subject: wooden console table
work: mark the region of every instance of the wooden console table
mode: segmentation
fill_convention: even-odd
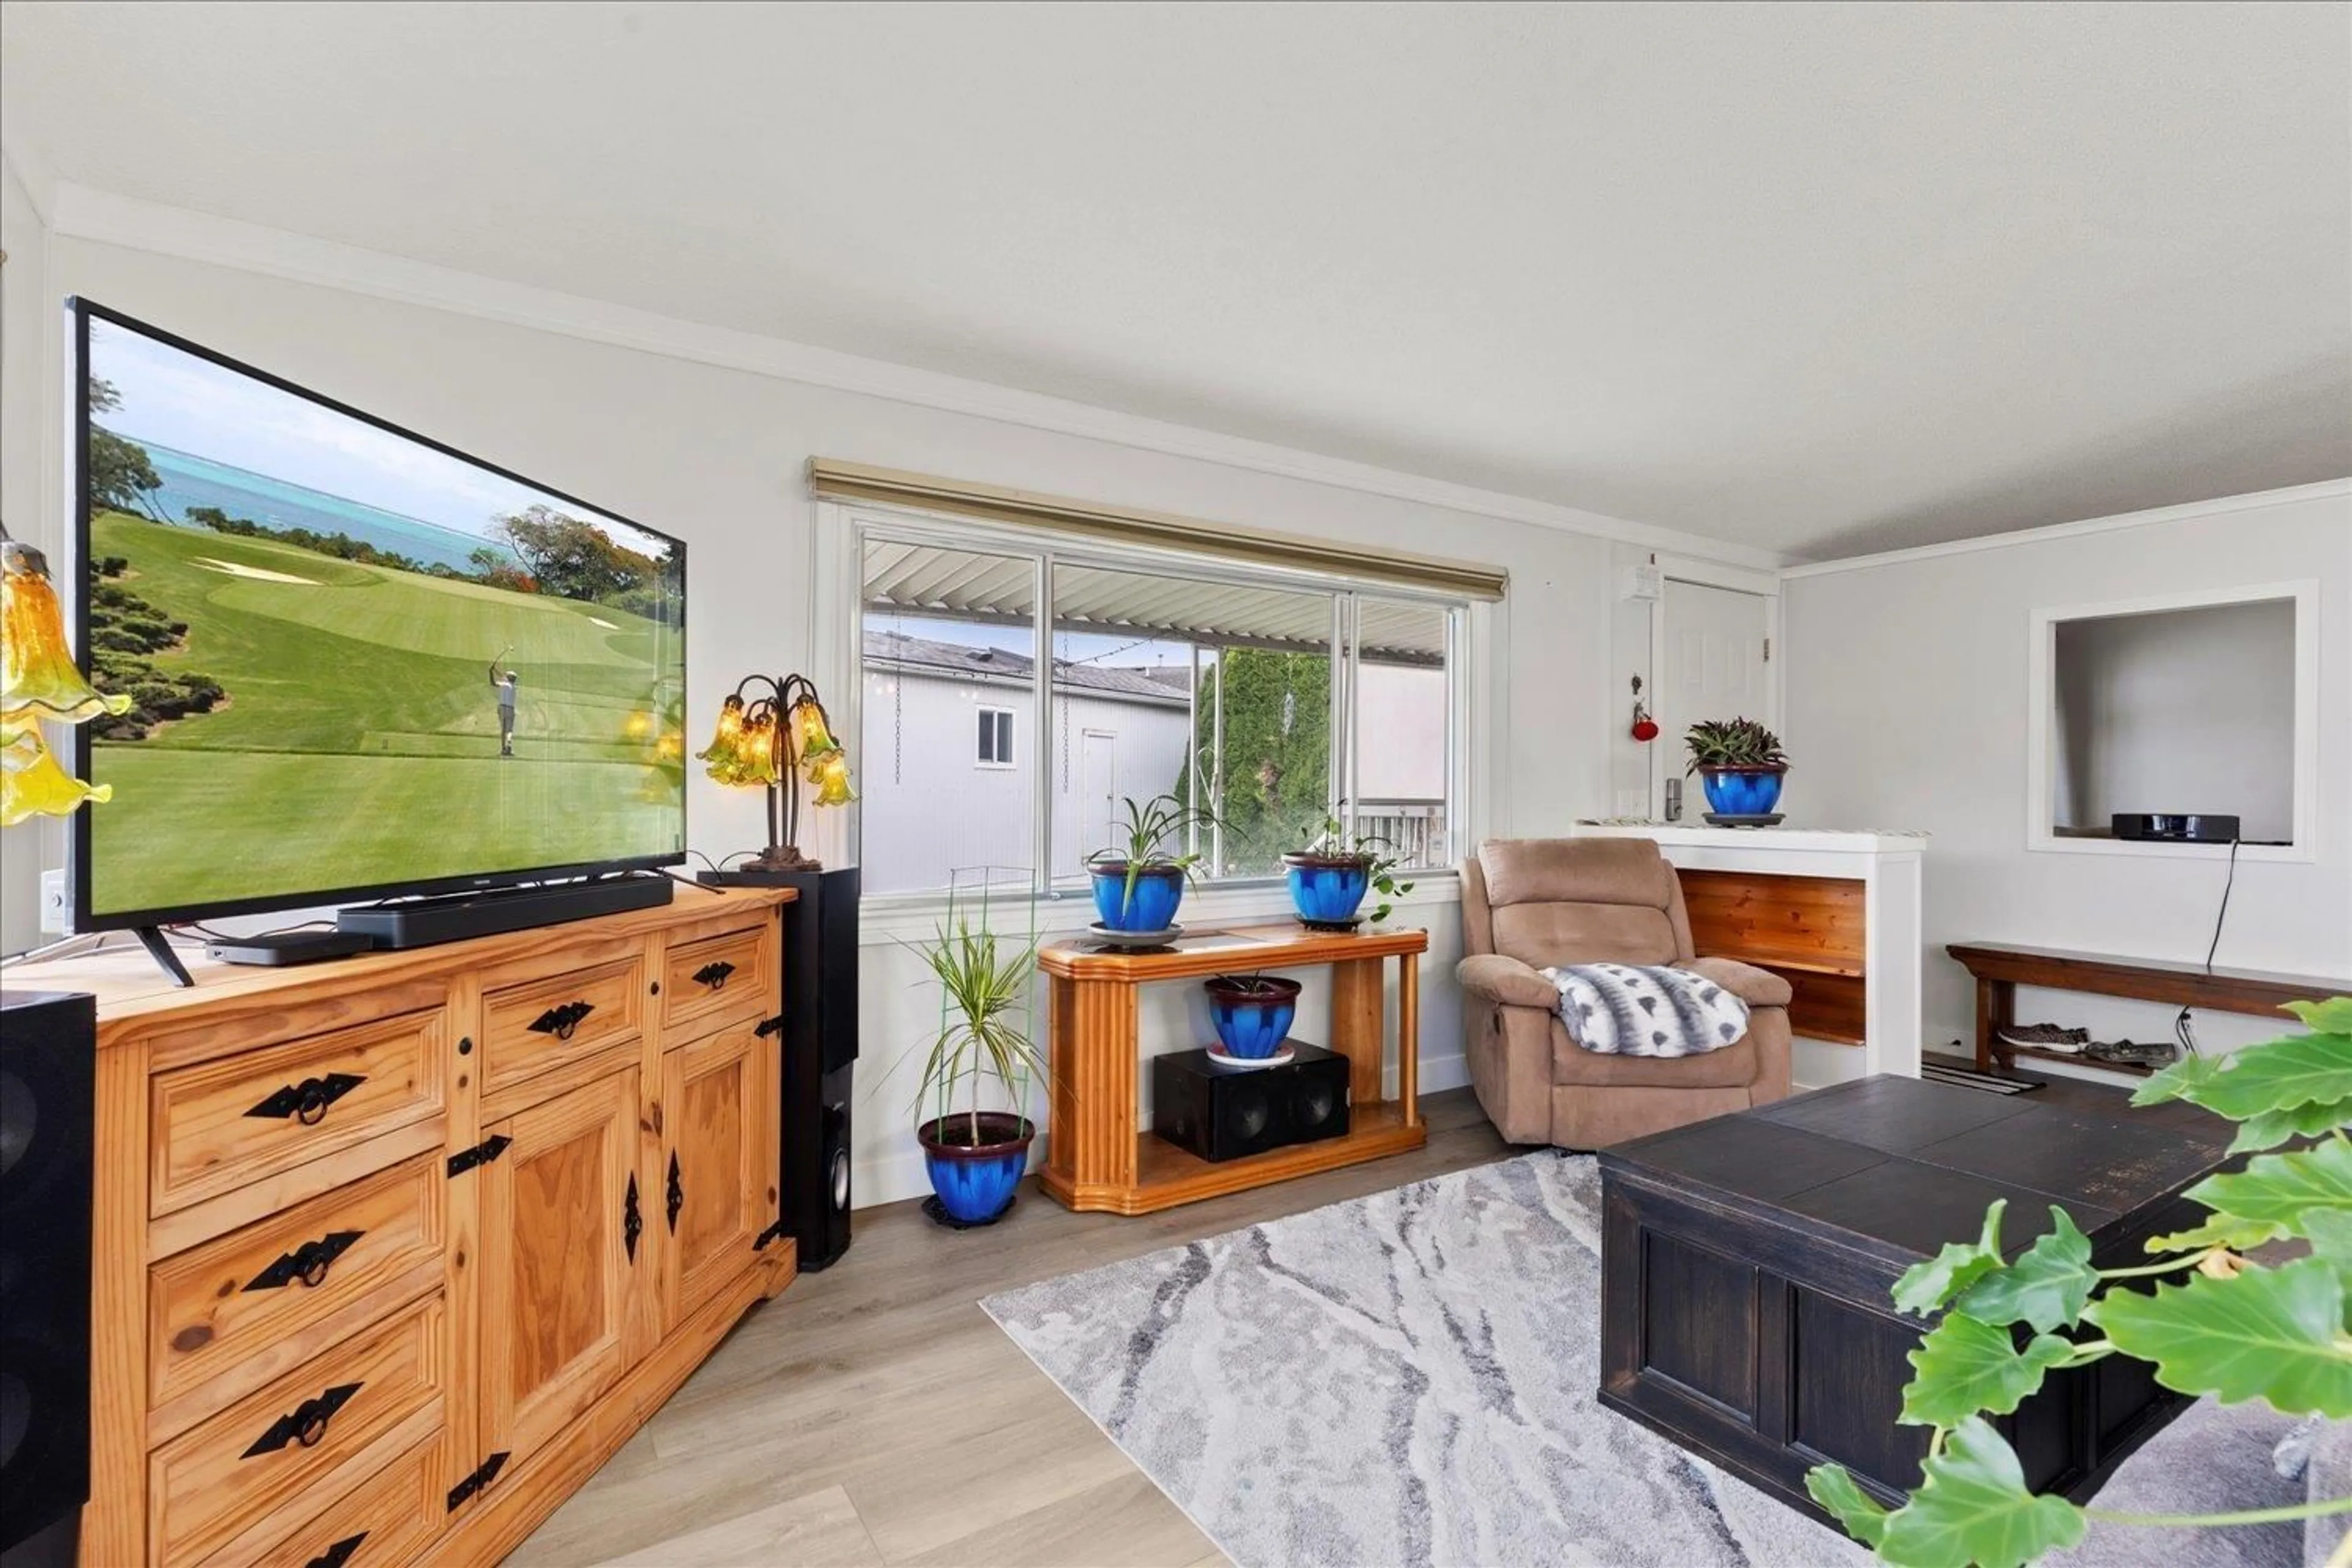
[[[1188,934],[1168,949],[1133,952],[1108,951],[1084,938],[1048,942],[1038,952],[1038,967],[1050,977],[1051,1128],[1048,1157],[1038,1177],[1042,1189],[1069,1208],[1138,1215],[1422,1147],[1428,1138],[1417,1107],[1417,964],[1429,938],[1421,929],[1323,934],[1287,925]],[[1311,966],[1331,969],[1331,1024],[1328,1047],[1350,1060],[1350,1131],[1345,1135],[1220,1163],[1206,1162],[1139,1127],[1139,992],[1145,984]],[[1384,1098],[1384,963],[1398,958],[1399,1089],[1395,1100]]]
[[[2220,968],[2208,972],[2203,965],[2032,947],[1982,943],[1955,943],[1946,952],[1972,973],[1977,984],[1976,1065],[1981,1069],[2011,1066],[2016,1056],[2082,1063],[2087,1058],[2001,1042],[1998,1031],[2014,1022],[2014,987],[2021,984],[2273,1017],[2285,1024],[2283,1003],[2352,994],[2352,981],[2260,971]],[[2145,1075],[2149,1068],[2105,1061],[2090,1061],[2086,1064],[2111,1071]]]

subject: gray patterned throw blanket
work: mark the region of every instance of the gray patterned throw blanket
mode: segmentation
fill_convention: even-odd
[[[1595,1053],[1675,1058],[1706,1053],[1733,1045],[1747,1033],[1749,1013],[1747,1003],[1701,974],[1669,967],[1646,967],[1605,963],[1544,969],[1542,973],[1561,994],[1558,1010],[1573,1042]]]

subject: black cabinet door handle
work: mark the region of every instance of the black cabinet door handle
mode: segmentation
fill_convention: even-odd
[[[706,964],[693,973],[692,979],[714,991],[721,990],[736,969],[735,965],[726,961],[715,961]]]
[[[310,1560],[305,1568],[343,1568],[365,1540],[369,1532],[363,1531],[334,1542],[319,1554]]]
[[[546,1010],[528,1026],[530,1031],[551,1035],[565,1042],[572,1038],[579,1024],[596,1009],[593,1004],[583,999],[571,1002]]]
[[[247,1292],[282,1289],[294,1283],[310,1289],[323,1283],[332,1264],[366,1233],[362,1230],[331,1232],[281,1256],[242,1288]]]
[[[240,1458],[249,1458],[281,1450],[290,1442],[308,1448],[321,1440],[333,1415],[364,1385],[356,1383],[331,1387],[280,1417],[248,1447]]]
[[[677,1152],[673,1149],[668,1164],[666,1193],[666,1202],[668,1228],[671,1235],[676,1236],[678,1216],[684,1202],[681,1169]]]
[[[245,1112],[247,1117],[279,1120],[293,1119],[307,1126],[319,1124],[333,1103],[366,1080],[364,1074],[331,1073],[283,1086]]]
[[[635,1176],[633,1172],[628,1177],[625,1198],[624,1217],[624,1231],[625,1246],[629,1260],[634,1263],[643,1227],[639,1202],[639,1190]]]

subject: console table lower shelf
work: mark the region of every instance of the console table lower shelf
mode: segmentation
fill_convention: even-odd
[[[1285,926],[1199,933],[1163,950],[1136,952],[1100,952],[1086,942],[1054,942],[1040,950],[1038,963],[1051,980],[1052,1118],[1047,1159],[1039,1173],[1040,1188],[1070,1209],[1136,1215],[1420,1148],[1428,1142],[1417,1100],[1418,958],[1427,949],[1428,933],[1419,929],[1324,934]],[[1331,969],[1330,1049],[1349,1059],[1350,1131],[1343,1135],[1220,1162],[1206,1161],[1139,1127],[1139,992],[1145,984],[1313,966]],[[1385,965],[1397,958],[1398,1094],[1384,1097]]]

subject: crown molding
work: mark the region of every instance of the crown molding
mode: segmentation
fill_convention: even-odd
[[[2352,478],[2184,503],[1912,548],[1781,567],[1779,575],[1786,580],[1874,568],[2230,514],[2336,497],[2352,497]]]
[[[1560,505],[1133,415],[967,378],[908,367],[488,277],[64,182],[55,184],[48,223],[58,236],[175,257],[780,379],[1591,537],[1772,571],[1789,562],[1788,554]]]

